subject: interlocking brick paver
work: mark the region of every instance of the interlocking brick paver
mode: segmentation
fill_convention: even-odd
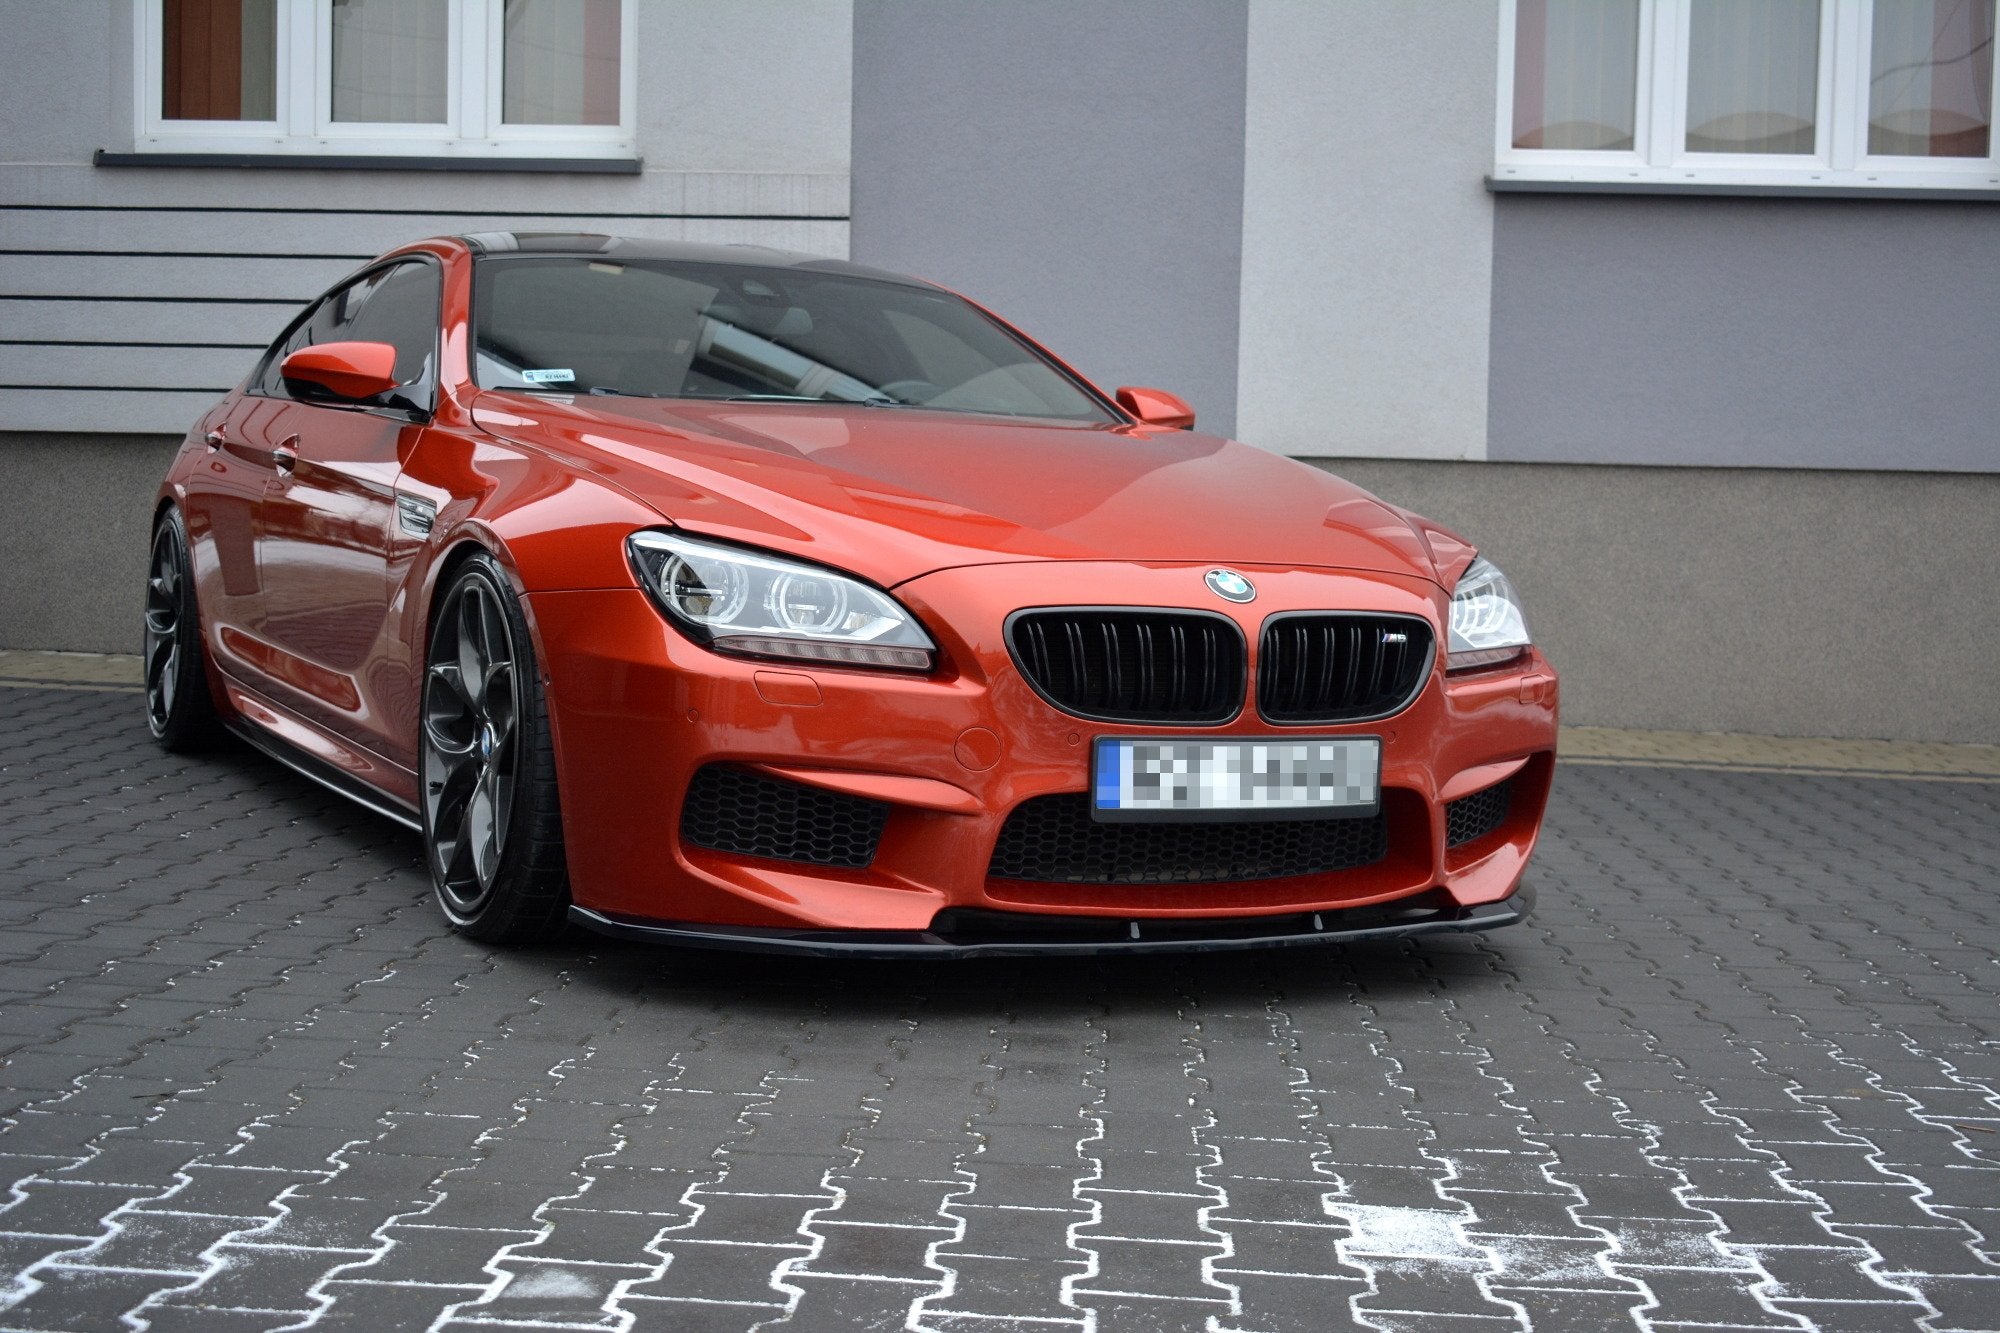
[[[0,685],[0,1330],[472,1329],[476,1328],[1076,1330],[1322,1330],[2000,1329],[2000,783],[1955,751],[1745,743],[1588,736],[1589,761],[1560,768],[1528,925],[1493,935],[1267,954],[933,965],[791,961],[646,949],[582,935],[502,954],[450,935],[430,904],[415,839],[244,751],[166,757],[146,743],[136,694]]]

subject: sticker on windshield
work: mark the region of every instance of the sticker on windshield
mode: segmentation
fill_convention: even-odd
[[[520,377],[525,383],[537,384],[541,383],[574,382],[577,377],[572,369],[556,368],[524,369],[519,372]]]

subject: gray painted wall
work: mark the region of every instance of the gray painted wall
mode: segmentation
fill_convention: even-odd
[[[0,570],[0,647],[138,653],[153,500],[179,442],[179,437],[0,433]]]
[[[852,254],[856,260],[937,280],[989,305],[1106,387],[1145,383],[1177,392],[1194,404],[1203,427],[1228,433],[1236,417],[1237,308],[1242,227],[1245,11],[1238,5],[1186,0],[1010,0],[1006,3],[907,3],[903,0],[855,0]]]
[[[1491,169],[1499,6],[1489,3],[1303,3],[1299,0],[1251,0],[1238,429],[1243,440],[1284,453],[1463,459],[1483,456],[1486,434],[1493,205],[1481,179]]]
[[[1463,533],[1506,570],[1522,592],[1533,632],[1563,674],[1563,715],[1566,723],[1789,735],[2000,743],[2000,691],[1995,690],[1993,591],[2000,583],[2000,475],[1434,463],[1356,460],[1325,460],[1320,465]]]
[[[1495,459],[1702,465],[2000,471],[2000,206],[1958,202],[1507,195],[1495,201],[1489,456]]]

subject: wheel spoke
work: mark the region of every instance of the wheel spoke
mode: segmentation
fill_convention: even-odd
[[[457,663],[441,663],[431,667],[428,675],[429,685],[425,692],[423,720],[426,738],[443,754],[454,756],[469,752],[476,742],[477,724],[477,706],[465,693]]]
[[[473,861],[474,838],[471,823],[472,802],[468,799],[459,814],[445,867],[444,878],[448,891],[462,902],[470,904],[477,901],[479,885],[476,866]],[[469,887],[471,892],[461,891]]]
[[[468,701],[477,701],[483,693],[486,659],[482,650],[482,620],[478,595],[473,589],[477,585],[469,585],[460,602],[456,659],[461,687]]]
[[[161,684],[160,688],[162,712],[171,705],[177,694],[179,667],[179,647],[176,640],[168,640],[168,649],[160,671]]]
[[[430,670],[431,679],[442,686],[467,712],[473,711],[477,703],[465,686],[463,675],[457,661],[434,664]]]
[[[463,851],[463,827],[467,806],[477,782],[477,762],[467,757],[445,765],[443,777],[436,780],[436,789],[427,793],[431,828],[434,832],[437,857],[448,882],[452,877],[451,867]]]
[[[488,673],[480,710],[494,732],[494,754],[496,762],[503,747],[512,734],[515,710],[513,689],[514,673],[510,663],[502,662],[494,665]]]
[[[470,846],[473,867],[481,888],[489,886],[497,869],[498,855],[498,840],[496,834],[496,806],[494,796],[491,765],[486,765],[482,769],[467,808],[466,833]]]

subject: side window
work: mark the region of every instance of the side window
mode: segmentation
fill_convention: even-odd
[[[397,349],[395,372],[401,395],[426,411],[433,405],[435,362],[441,299],[441,272],[436,265],[418,262],[398,265],[348,290],[356,295],[349,306],[349,323],[341,336],[346,340],[388,343]]]
[[[395,373],[402,387],[393,395],[427,411],[433,406],[436,374],[435,356],[441,296],[441,274],[436,265],[412,261],[380,270],[328,295],[272,349],[254,390],[262,396],[302,397],[284,382],[279,369],[285,357],[300,348],[335,341],[371,341],[388,343],[397,349]]]
[[[341,293],[336,293],[322,299],[291,331],[281,337],[268,352],[253,391],[259,395],[270,397],[290,397],[280,373],[280,368],[284,358],[301,347],[338,340],[340,336],[336,331]]]

